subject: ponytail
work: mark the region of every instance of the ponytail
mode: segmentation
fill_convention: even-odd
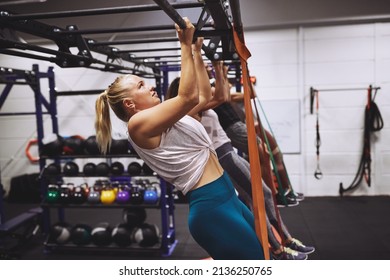
[[[107,91],[102,92],[96,100],[95,108],[96,112],[95,122],[96,138],[98,145],[99,149],[102,154],[106,154],[109,149],[110,149],[112,137],[111,139],[111,132],[112,128],[111,127],[110,114],[108,100]]]

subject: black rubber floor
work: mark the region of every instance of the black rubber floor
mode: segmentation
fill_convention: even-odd
[[[296,207],[280,208],[281,214],[292,235],[300,240],[305,244],[315,246],[316,251],[308,257],[313,260],[390,260],[390,197],[386,196],[376,196],[374,197],[308,197]],[[20,244],[19,248],[14,247],[19,239],[11,236],[2,239],[0,259],[12,258],[17,259],[113,259],[202,259],[208,257],[207,253],[197,245],[188,232],[187,224],[188,204],[176,204],[175,219],[177,245],[170,256],[164,257],[158,254],[128,252],[124,253],[110,252],[92,254],[81,250],[77,252],[45,252],[43,244],[43,236],[39,234],[33,238]],[[66,209],[65,214],[66,220],[71,223],[84,222],[92,224],[105,221],[115,224],[122,220],[121,209]],[[30,204],[12,204],[4,203],[4,213],[5,221],[20,214],[27,210],[38,206]],[[149,209],[147,220],[152,223],[158,223],[160,218],[159,210]]]

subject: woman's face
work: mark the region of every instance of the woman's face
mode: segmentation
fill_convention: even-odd
[[[134,75],[129,75],[125,82],[128,84],[126,86],[129,90],[129,94],[131,99],[135,105],[137,110],[142,110],[150,108],[160,103],[161,101],[154,87],[147,84],[145,82],[142,78]]]

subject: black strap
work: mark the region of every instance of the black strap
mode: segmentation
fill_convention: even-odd
[[[372,98],[372,87],[370,86],[368,90],[368,99],[367,104],[365,108],[364,129],[364,140],[362,154],[360,163],[355,177],[350,186],[344,189],[342,181],[340,182],[339,191],[340,196],[345,192],[350,191],[358,187],[364,178],[369,187],[371,186],[371,145],[370,141],[371,133],[378,131],[382,129],[384,125],[382,116],[377,105],[374,101],[377,90],[376,88],[374,96]]]

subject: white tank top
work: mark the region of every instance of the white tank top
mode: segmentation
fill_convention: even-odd
[[[218,116],[214,110],[210,109],[203,112],[202,113],[201,124],[205,127],[206,131],[211,139],[215,150],[217,149],[224,144],[231,141],[228,137],[226,133],[221,126],[219,121]]]
[[[203,174],[205,166],[210,156],[210,151],[216,154],[211,141],[204,128],[200,122],[189,116],[185,116],[161,135],[161,141],[159,147],[152,149],[147,149],[141,148],[135,144],[129,136],[128,140],[141,159],[162,178],[173,185],[178,190],[185,194],[198,182]]]

